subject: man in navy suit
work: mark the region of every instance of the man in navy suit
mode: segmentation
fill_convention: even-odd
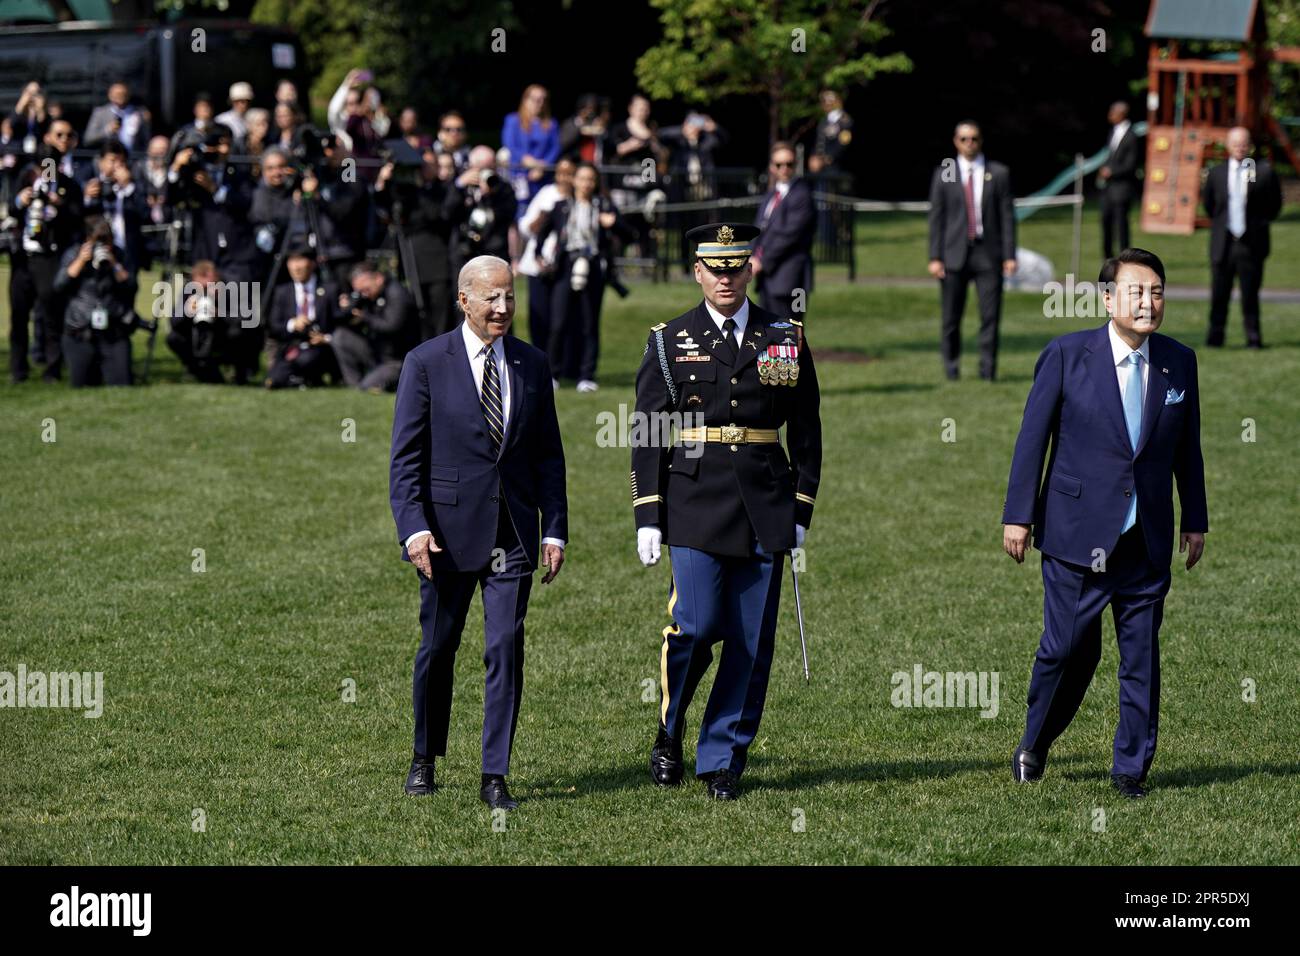
[[[1038,360],[1013,458],[1004,512],[1004,550],[1023,563],[1031,528],[1042,555],[1045,624],[1030,683],[1026,731],[1011,760],[1014,780],[1040,780],[1049,749],[1078,710],[1101,654],[1101,617],[1108,603],[1112,608],[1120,656],[1120,718],[1114,741],[1112,782],[1125,797],[1139,798],[1156,748],[1160,680],[1158,635],[1168,588],[1174,534],[1172,488],[1176,478],[1182,511],[1179,549],[1189,571],[1201,557],[1208,524],[1200,433],[1196,354],[1189,348],[1156,332],[1163,319],[1164,268],[1157,255],[1133,247],[1106,261],[1099,276],[1110,321],[1103,327],[1066,334],[1049,343]]]
[[[770,150],[769,174],[772,187],[763,197],[755,224],[761,231],[759,242],[749,260],[763,310],[785,315],[806,312],[806,301],[803,308],[796,308],[795,290],[803,289],[805,296],[811,292],[813,279],[812,247],[816,225],[816,212],[811,187],[805,178],[795,178],[795,152],[788,143],[776,142]]]
[[[540,544],[545,584],[553,580],[562,566],[567,528],[565,464],[546,354],[508,334],[514,313],[513,277],[505,260],[483,255],[467,262],[458,275],[458,300],[466,321],[407,353],[398,385],[392,437],[390,499],[404,558],[413,563],[420,577],[422,641],[416,656],[413,677],[414,753],[404,790],[414,796],[434,792],[434,758],[445,754],[452,697],[454,658],[476,586],[483,591],[486,679],[480,797],[494,809],[516,808],[505,781],[519,712],[523,679],[525,615]]]

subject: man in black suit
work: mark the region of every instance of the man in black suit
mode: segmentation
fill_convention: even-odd
[[[750,257],[752,273],[757,285],[762,308],[787,318],[801,304],[800,313],[806,312],[806,295],[811,292],[813,279],[812,247],[816,223],[816,214],[811,187],[805,178],[795,178],[795,152],[788,142],[776,142],[770,151],[769,164],[770,189],[763,197],[755,223],[762,231],[757,248]],[[796,289],[804,292],[802,303],[795,303]]]
[[[1120,100],[1111,105],[1107,117],[1112,126],[1106,162],[1097,174],[1103,188],[1100,196],[1104,259],[1112,258],[1117,250],[1130,248],[1129,214],[1132,203],[1139,193],[1138,169],[1139,165],[1139,143],[1130,123],[1128,105]]]
[[[185,147],[177,150],[168,172],[169,193],[167,201],[174,208],[192,209],[193,225],[192,261],[213,261],[225,281],[249,281],[261,278],[264,271],[249,220],[254,191],[254,186],[244,167],[230,161],[231,133],[227,127],[217,124],[210,129],[201,147]]]
[[[363,262],[353,267],[350,279],[350,295],[341,294],[338,303],[341,318],[329,339],[344,382],[349,386],[373,393],[395,390],[405,356],[420,341],[418,316],[413,297],[397,279],[386,275],[372,262]]]
[[[953,140],[958,156],[944,160],[933,174],[929,200],[929,274],[940,281],[942,310],[941,354],[948,379],[959,378],[960,325],[970,280],[976,283],[980,315],[980,378],[991,382],[995,377],[1003,277],[1013,275],[1016,268],[1016,228],[1009,171],[1005,165],[984,159],[981,132],[975,121],[963,121],[957,125]]]
[[[422,641],[416,656],[413,679],[414,751],[404,790],[409,796],[433,793],[435,757],[445,755],[451,709],[455,656],[475,590],[483,594],[486,675],[480,798],[495,810],[517,808],[505,784],[519,712],[523,681],[525,618],[540,549],[546,585],[561,571],[568,532],[564,455],[546,354],[508,333],[514,314],[513,276],[506,261],[481,255],[460,269],[457,296],[466,321],[451,331],[417,346],[407,355],[400,374],[391,443],[390,501],[404,560],[410,560],[419,574]]]
[[[322,385],[324,374],[339,375],[330,337],[339,323],[338,289],[318,274],[317,264],[311,248],[305,243],[291,245],[286,264],[289,280],[277,287],[272,295],[266,335],[279,346],[264,385],[270,389]]]
[[[1280,214],[1282,200],[1279,182],[1270,164],[1249,158],[1253,143],[1249,131],[1242,127],[1234,127],[1227,136],[1228,161],[1210,170],[1202,190],[1202,201],[1211,220],[1210,251],[1212,286],[1208,347],[1221,347],[1224,343],[1226,319],[1234,278],[1240,279],[1243,320],[1248,348],[1262,348],[1259,292],[1262,282],[1264,262],[1270,251],[1269,223]]]

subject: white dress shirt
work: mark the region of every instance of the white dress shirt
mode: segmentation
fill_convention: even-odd
[[[483,353],[484,343],[465,321],[461,322],[460,328],[469,362],[477,396],[481,396],[486,359],[491,356],[496,364],[501,391],[503,426],[503,446],[509,431],[511,400],[511,379],[506,362],[503,336],[496,339],[487,355]],[[419,536],[430,533],[427,528],[409,535],[404,544],[408,547]],[[563,539],[544,537],[541,543],[556,545],[563,549],[566,543]],[[445,541],[438,544],[445,546]]]
[[[736,326],[734,334],[735,343],[738,349],[741,344],[749,316],[749,301],[746,296],[736,314],[730,317],[734,321]],[[721,314],[705,299],[706,309],[720,332],[723,333],[723,325],[728,317]]]
[[[1241,161],[1229,159],[1227,179],[1228,179],[1228,229],[1234,237],[1241,238],[1246,230],[1246,206],[1247,180]]]
[[[985,161],[981,152],[974,160],[969,160],[962,156],[957,157],[959,172],[961,178],[960,183],[964,194],[965,184],[973,169],[974,173],[972,193],[975,210],[976,226],[976,236],[981,238],[983,233],[982,210],[982,198],[985,168]]]
[[[1130,120],[1124,120],[1119,123],[1114,124],[1111,138],[1109,144],[1109,152],[1112,157],[1119,144],[1131,126]]]
[[[1113,320],[1107,324],[1113,359],[1115,364],[1120,397],[1122,402],[1131,372],[1129,357],[1133,351],[1138,351],[1142,357],[1140,365],[1142,380],[1142,400],[1144,410],[1150,373],[1149,338],[1143,341],[1142,345],[1136,350],[1121,339],[1117,332]]]
[[[784,200],[788,193],[791,185],[791,182],[777,182],[775,185],[775,192],[772,198],[769,202],[764,213],[764,224],[770,218],[779,202]]]
[[[316,304],[315,300],[316,282],[316,277],[313,273],[308,279],[306,283],[294,282],[294,298],[295,316],[304,315],[310,320],[314,322],[316,318]],[[304,300],[307,304],[306,312],[301,311]]]

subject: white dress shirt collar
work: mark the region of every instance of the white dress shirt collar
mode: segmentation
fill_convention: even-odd
[[[730,317],[735,323],[737,336],[743,337],[746,329],[749,313],[749,301],[746,297],[736,314]],[[706,299],[705,304],[706,309],[720,332],[723,330],[723,325],[728,317],[717,311]]]
[[[960,170],[964,179],[969,173],[971,169],[982,170],[985,165],[985,160],[983,154],[979,153],[972,161],[959,154],[957,158]]]
[[[1129,129],[1131,125],[1130,121],[1126,119],[1116,124],[1114,124],[1110,144],[1111,149],[1115,149]]]
[[[479,357],[485,344],[472,329],[466,321],[461,321],[461,330],[467,353],[471,360]],[[505,358],[503,336],[495,340],[492,351],[498,361],[498,369],[502,370]]]
[[[1107,322],[1107,327],[1114,363],[1117,366],[1128,361],[1129,356],[1133,351],[1137,351],[1141,354],[1144,368],[1150,365],[1149,336],[1144,340],[1139,348],[1135,350],[1119,336],[1113,320]]]

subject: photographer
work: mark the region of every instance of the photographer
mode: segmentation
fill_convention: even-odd
[[[459,261],[463,262],[480,255],[490,255],[509,260],[509,231],[517,210],[517,200],[510,183],[501,177],[496,168],[496,155],[490,147],[479,145],[470,152],[469,167],[455,181],[460,192],[464,222],[461,231]]]
[[[313,250],[304,243],[296,243],[290,247],[286,261],[289,280],[275,289],[268,318],[268,337],[279,346],[265,383],[267,388],[272,389],[321,385],[326,374],[337,380],[337,366],[331,340],[338,318],[335,304],[339,289],[318,276]]]
[[[599,349],[599,329],[601,305],[606,284],[613,281],[610,274],[613,235],[629,240],[633,233],[609,199],[599,194],[597,170],[591,163],[579,163],[574,174],[572,198],[558,201],[537,232],[538,248],[544,248],[551,233],[558,235],[554,260],[544,263],[541,273],[553,276],[548,353],[553,374],[558,377],[569,366],[567,353],[571,347],[578,350],[578,392],[593,392],[597,390],[595,375]]]
[[[354,267],[351,279],[351,294],[339,295],[339,306],[343,313],[343,321],[333,330],[332,345],[344,382],[362,391],[395,391],[406,353],[417,344],[418,324],[413,298],[396,278],[385,276],[374,264],[366,262]]]
[[[125,148],[117,140],[106,140],[101,147],[97,161],[97,174],[83,185],[83,205],[85,214],[102,216],[110,225],[114,244],[124,251],[123,264],[133,276],[151,263],[142,260],[146,255],[142,238],[141,226],[145,216],[144,190],[137,188],[132,176]]]
[[[222,289],[222,277],[214,262],[203,260],[194,263],[189,282],[198,287],[196,292],[188,288],[181,315],[172,317],[166,342],[190,373],[200,382],[220,385],[226,381],[221,369],[221,365],[233,365],[236,384],[246,384],[256,370],[262,335],[260,329],[244,327],[237,308],[232,308],[232,297]]]
[[[228,128],[216,123],[207,134],[181,131],[173,138],[168,166],[169,203],[178,210],[189,210],[192,216],[192,239],[191,261],[212,261],[228,281],[246,281],[256,278],[257,251],[249,216],[254,188],[245,171],[229,161],[231,134]]]
[[[347,149],[330,133],[309,128],[304,135],[304,144],[296,155],[299,160],[317,171],[318,185],[313,198],[304,187],[304,196],[316,201],[319,243],[324,265],[335,285],[345,285],[353,267],[364,258],[370,211],[370,194],[365,184],[354,177],[344,177],[344,162],[350,157]]]
[[[66,120],[51,121],[36,157],[16,178],[13,212],[20,230],[15,251],[11,255],[10,286],[10,364],[12,380],[16,383],[28,378],[28,322],[34,306],[39,304],[39,318],[36,324],[36,344],[45,365],[43,381],[58,381],[62,367],[62,298],[54,287],[62,254],[77,243],[82,231],[82,192],[75,179],[61,171],[47,177],[45,159],[60,165],[74,132]]]
[[[449,331],[452,326],[452,285],[451,258],[454,229],[465,213],[460,194],[449,184],[439,179],[431,150],[423,159],[413,150],[400,150],[404,144],[391,144],[389,161],[379,170],[374,194],[377,207],[385,213],[392,228],[404,279],[414,292],[418,286],[417,304],[420,308],[420,337],[423,341]]]
[[[62,331],[62,349],[67,358],[71,386],[75,388],[96,384],[123,386],[131,384],[130,336],[136,321],[133,306],[137,286],[135,279],[122,262],[123,250],[114,246],[111,226],[101,216],[86,217],[86,241],[65,250],[54,283],[56,291],[66,299]]]

